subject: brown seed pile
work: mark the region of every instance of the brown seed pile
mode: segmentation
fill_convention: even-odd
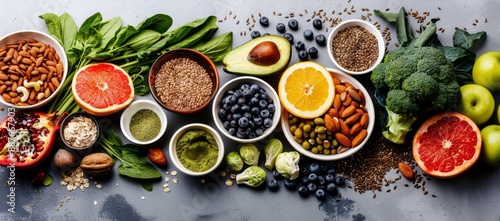
[[[207,102],[208,102],[211,97],[212,91],[212,80],[208,72],[200,65],[195,61],[188,58],[176,58],[166,62],[163,66],[162,66],[157,75],[154,83],[156,91],[162,103],[166,106],[173,109],[186,111],[193,110],[200,107]]]
[[[351,71],[363,71],[373,66],[378,57],[378,43],[376,37],[366,29],[360,26],[351,26],[339,31],[332,40],[332,49],[333,55],[338,64],[344,68]]]
[[[34,39],[25,39],[9,43],[7,45],[0,48],[0,93],[5,101],[18,106],[26,106],[35,104],[49,97],[55,91],[62,81],[63,69],[62,61],[54,48],[49,45],[45,44]]]

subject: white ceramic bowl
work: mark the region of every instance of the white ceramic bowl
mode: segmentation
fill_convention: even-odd
[[[214,99],[212,109],[213,118],[216,125],[219,130],[223,134],[230,139],[240,143],[253,143],[261,140],[271,134],[279,124],[281,113],[281,104],[278,96],[276,92],[273,87],[263,80],[259,78],[251,76],[242,76],[233,79],[224,84],[217,93]],[[234,90],[238,88],[243,84],[254,84],[255,82],[260,88],[264,89],[273,101],[275,107],[275,111],[273,114],[272,125],[265,130],[262,135],[251,138],[240,138],[235,135],[230,134],[224,126],[224,122],[219,118],[218,113],[222,106],[222,100],[225,94],[229,90]]]
[[[214,171],[221,163],[224,158],[224,145],[223,141],[221,137],[217,131],[211,127],[207,125],[199,123],[193,123],[184,126],[180,128],[175,132],[170,141],[169,146],[169,153],[172,162],[175,166],[178,169],[182,172],[187,175],[194,176],[201,176],[206,175]],[[216,162],[212,167],[207,170],[200,172],[191,171],[184,166],[182,164],[179,160],[177,154],[177,142],[180,137],[185,133],[191,130],[203,130],[207,132],[214,137],[218,147],[218,156]]]
[[[67,75],[68,63],[66,54],[63,47],[58,43],[56,39],[45,33],[33,30],[21,30],[8,34],[0,39],[0,48],[5,46],[10,43],[15,42],[29,38],[34,39],[40,42],[50,46],[54,48],[59,57],[63,64],[63,73],[60,85],[66,80]],[[35,104],[25,106],[15,105],[9,102],[6,102],[2,96],[0,96],[0,103],[10,107],[13,107],[20,110],[27,110],[36,109],[43,106],[51,101],[61,90],[61,86],[58,86],[54,91],[49,97]]]
[[[372,99],[367,91],[360,82],[351,76],[338,70],[327,68],[327,69],[333,76],[338,78],[342,81],[351,83],[355,87],[361,90],[365,96],[366,105],[365,106],[367,110],[369,116],[367,129],[367,136],[359,145],[344,152],[331,155],[317,154],[313,153],[309,150],[304,149],[301,144],[297,143],[294,139],[294,135],[289,131],[290,125],[288,119],[288,112],[284,108],[281,120],[281,125],[285,136],[288,141],[292,146],[296,150],[303,155],[310,158],[323,161],[328,161],[339,160],[350,156],[360,150],[366,143],[369,139],[372,133],[375,122],[375,111]]]
[[[368,73],[372,71],[382,60],[384,56],[385,52],[385,42],[383,37],[379,30],[372,24],[366,21],[358,19],[352,19],[344,21],[339,24],[333,29],[331,31],[327,40],[327,45],[328,53],[330,58],[337,68],[346,73],[353,75],[360,75]],[[373,65],[369,68],[363,71],[355,72],[357,71],[351,71],[341,66],[335,59],[332,50],[332,43],[333,39],[337,34],[340,31],[348,27],[352,27],[353,26],[359,26],[366,29],[376,37],[378,44],[378,56],[376,60]]]
[[[166,130],[167,126],[167,118],[166,114],[161,106],[154,101],[148,100],[136,100],[129,105],[121,114],[120,123],[121,130],[125,137],[130,141],[136,144],[141,145],[145,145],[150,144],[156,141],[161,137],[162,137]],[[130,128],[130,124],[132,116],[141,109],[149,109],[155,112],[159,117],[161,122],[161,126],[160,131],[156,137],[148,141],[141,141],[136,139],[131,135]]]

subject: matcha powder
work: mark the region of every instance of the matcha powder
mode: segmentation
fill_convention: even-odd
[[[159,116],[153,111],[149,109],[141,109],[134,114],[131,119],[130,126],[130,131],[132,136],[136,139],[140,141],[148,141],[153,139],[159,134],[161,126],[161,122]]]

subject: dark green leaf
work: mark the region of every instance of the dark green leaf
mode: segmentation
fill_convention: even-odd
[[[135,93],[134,94],[138,96],[143,96],[150,93],[150,90],[148,86],[144,85],[144,83],[143,83],[139,85],[135,85],[134,83],[134,89]]]
[[[406,15],[406,13],[404,7],[402,7],[399,12],[396,21],[396,28],[397,36],[399,43],[400,46],[407,46],[411,41],[415,39],[411,25],[408,21]]]
[[[94,37],[93,36],[96,32],[96,27],[98,27],[102,20],[102,15],[98,12],[97,12],[85,20],[78,31],[77,35],[77,39],[81,41],[82,42],[87,42],[86,38],[87,39]]]
[[[167,15],[163,14],[157,14],[148,18],[137,25],[136,29],[140,31],[146,29],[153,30],[157,32],[162,33],[166,32],[171,26],[173,21],[171,17]]]
[[[455,28],[455,32],[453,36],[453,45],[456,47],[460,47],[466,49],[470,49],[476,41],[482,39],[486,34],[487,33],[483,31],[475,33],[476,34],[471,34],[464,30],[457,28]]]
[[[231,48],[232,46],[232,32],[227,32],[223,34],[208,41],[200,42],[193,46],[192,49],[197,50],[205,54],[211,54],[215,56],[226,51],[227,48]]]
[[[72,46],[76,38],[77,32],[78,32],[78,28],[75,22],[72,17],[69,14],[65,13],[60,16],[60,21],[63,32],[62,33],[62,41],[63,41],[62,45],[67,53]]]
[[[102,39],[99,47],[101,48],[105,48],[107,47],[109,42],[114,39],[117,33],[121,28],[122,24],[122,20],[120,17],[116,17],[112,19],[104,22],[103,23],[101,27],[100,26],[99,32],[102,36]]]
[[[134,28],[133,26],[128,25],[126,26],[125,26],[121,29],[119,31],[116,36],[116,38],[111,48],[117,48],[119,47],[126,42],[128,38],[138,33],[139,31]]]
[[[166,46],[172,45],[177,43],[196,32],[207,23],[215,18],[215,16],[211,16],[204,18],[195,20],[181,26],[175,29],[164,34],[165,38],[167,39],[167,43]]]
[[[374,12],[374,14],[382,18],[388,22],[393,24],[394,25],[395,25],[397,20],[398,14],[399,13],[395,13],[383,12],[379,10],[375,9]]]
[[[131,48],[136,51],[142,51],[147,49],[152,45],[158,40],[160,39],[161,35],[161,34],[155,31],[151,30],[143,30],[140,32],[135,36],[130,39],[125,45],[130,47]]]
[[[63,32],[60,19],[56,14],[52,13],[46,13],[39,16],[40,18],[44,19],[45,23],[50,35],[56,39],[59,43],[65,47],[63,40]]]
[[[141,184],[142,187],[147,191],[151,192],[153,189],[153,183],[149,181],[142,181]]]
[[[437,31],[437,27],[435,23],[438,20],[432,20],[430,24],[426,27],[421,26],[420,31],[421,29],[419,36],[410,44],[414,47],[420,47],[429,46],[437,36],[436,31]]]
[[[92,60],[101,61],[109,59],[114,57],[115,55],[112,53],[105,51],[106,52],[102,52],[91,55],[87,55],[86,58]]]
[[[173,50],[173,49],[189,47],[196,44],[198,41],[211,37],[214,32],[218,29],[218,27],[216,23],[216,17],[214,16],[209,16],[204,24],[201,29],[198,30],[194,33],[183,40],[173,45],[168,46],[166,50]]]

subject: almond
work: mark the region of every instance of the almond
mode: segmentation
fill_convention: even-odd
[[[357,135],[361,130],[362,129],[363,129],[359,122],[357,123],[355,123],[350,129],[350,135]]]
[[[346,86],[345,86],[341,84],[338,84],[334,85],[335,89],[335,93],[338,94],[340,94],[346,91]]]
[[[338,110],[334,109],[335,108],[330,108],[327,113],[330,117],[334,118],[335,117],[339,117],[339,115]]]
[[[354,114],[355,112],[356,107],[354,106],[349,106],[345,108],[345,110],[340,113],[340,117],[345,118],[350,116]]]
[[[407,164],[403,162],[399,162],[398,164],[398,168],[400,172],[401,172],[404,177],[411,181],[415,178],[415,173],[411,167]]]
[[[369,119],[368,113],[364,113],[360,118],[359,122],[362,127],[365,128],[367,127],[368,121],[368,117]]]
[[[366,105],[365,104],[365,97],[362,91],[360,90],[358,90],[358,94],[360,97],[360,104]]]
[[[350,125],[354,124],[358,122],[360,117],[361,117],[361,114],[360,113],[357,113],[353,114],[347,118],[345,120],[346,124]]]
[[[341,101],[340,96],[337,92],[334,97],[333,108],[337,110],[337,111],[339,110],[341,106]]]
[[[333,119],[330,115],[326,114],[325,113],[324,120],[324,124],[327,129],[328,130],[332,132],[336,131],[335,124]]]
[[[334,85],[340,85],[342,83],[340,79],[335,77],[332,77],[332,78]]]
[[[351,96],[347,93],[345,98],[342,103],[345,107],[346,106],[350,105],[350,104],[352,101],[353,100]]]
[[[349,88],[357,88],[355,87],[350,83],[346,81],[347,82],[344,82],[345,87],[347,88],[351,87]]]
[[[363,129],[353,138],[351,143],[352,147],[356,147],[357,146],[366,138],[367,134],[367,133],[366,129]]]
[[[346,90],[352,98],[353,99],[356,101],[361,101],[361,98],[356,90],[350,87],[349,86]]]
[[[340,132],[346,136],[349,136],[350,134],[350,129],[348,125],[347,125],[343,119],[339,119],[339,124]]]
[[[349,147],[351,146],[351,141],[348,137],[341,133],[335,133],[335,138],[336,138],[338,142],[344,146]]]

